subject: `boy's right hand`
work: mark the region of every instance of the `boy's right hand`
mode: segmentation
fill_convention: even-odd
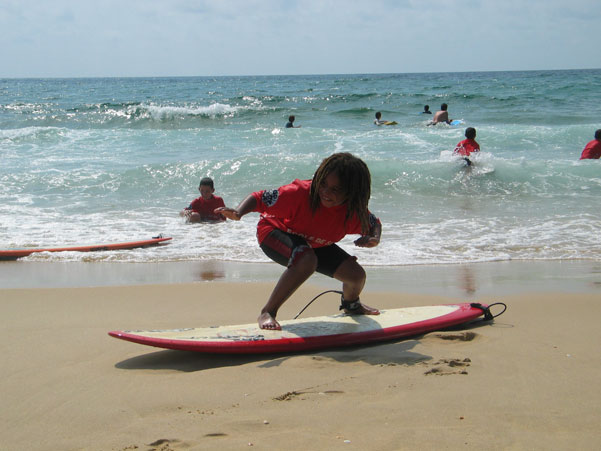
[[[237,210],[232,208],[226,207],[219,207],[214,210],[214,213],[219,214],[220,214],[231,220],[239,221],[241,218],[241,216]]]
[[[228,219],[238,221],[246,214],[252,211],[256,208],[256,200],[253,194],[249,194],[238,206],[236,209],[231,208],[227,207],[220,207],[215,209],[214,212],[222,215]]]

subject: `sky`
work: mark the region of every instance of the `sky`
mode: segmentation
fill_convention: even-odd
[[[40,77],[93,77],[262,75],[444,72],[601,68],[601,0],[309,0],[300,1],[256,0],[0,0],[0,78]]]

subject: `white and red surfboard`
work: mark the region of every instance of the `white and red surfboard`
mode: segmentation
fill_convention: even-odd
[[[135,241],[117,243],[89,245],[85,246],[64,247],[50,248],[35,248],[13,249],[0,250],[0,260],[13,260],[30,255],[34,253],[45,252],[60,252],[69,251],[88,252],[114,250],[131,249],[143,247],[154,246],[172,239],[171,237],[163,237],[161,236],[150,239]]]
[[[348,315],[342,314],[301,319],[280,321],[282,331],[262,330],[256,323],[243,325],[165,330],[135,331],[110,331],[109,335],[127,341],[161,348],[208,353],[243,354],[294,352],[355,345],[359,345],[413,336],[469,322],[485,314],[488,306],[481,304],[460,303],[456,304],[382,310],[380,315]]]

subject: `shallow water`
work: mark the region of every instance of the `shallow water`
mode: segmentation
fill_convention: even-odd
[[[601,100],[601,70],[566,71],[261,77],[82,79],[0,79],[0,247],[48,247],[138,240],[162,233],[175,239],[168,246],[117,252],[38,254],[26,258],[35,261],[84,261],[163,262],[214,260],[267,262],[255,241],[256,215],[248,215],[239,223],[188,225],[177,215],[197,194],[198,179],[206,175],[214,177],[217,193],[232,207],[251,191],[279,186],[297,178],[310,178],[320,161],[333,152],[350,151],[366,161],[373,175],[371,209],[383,222],[382,244],[374,250],[354,249],[351,236],[341,243],[365,264],[381,266],[516,260],[601,260],[600,226],[601,162],[578,160],[581,150],[600,126],[595,113]],[[470,171],[451,153],[467,126],[476,127],[482,151]],[[427,103],[435,112],[443,101],[449,104],[450,117],[464,120],[460,127],[426,125],[431,116],[419,114]],[[381,111],[384,119],[398,121],[397,126],[377,127],[372,122],[376,111]],[[284,129],[289,114],[295,114],[299,129]]]

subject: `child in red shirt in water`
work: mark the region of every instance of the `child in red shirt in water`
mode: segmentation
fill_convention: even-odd
[[[587,144],[583,150],[581,155],[580,160],[587,159],[599,159],[601,156],[601,129],[597,129],[595,133],[595,139],[591,141]]]
[[[260,212],[261,217],[257,227],[257,235],[261,248],[269,258],[286,267],[258,318],[259,327],[263,329],[282,330],[276,318],[279,307],[316,271],[342,282],[342,299],[340,309],[350,314],[378,315],[379,311],[361,303],[359,297],[366,280],[366,273],[352,256],[335,244],[348,234],[362,235],[353,243],[360,247],[374,247],[379,244],[381,232],[381,222],[367,210],[371,187],[370,171],[363,161],[348,153],[336,153],[324,159],[311,180],[297,180],[278,189],[258,191],[250,194],[235,208],[220,208],[215,211],[233,220],[239,220],[249,212]]]
[[[215,213],[215,209],[226,206],[222,198],[213,194],[215,190],[213,180],[208,177],[203,177],[200,182],[199,189],[201,196],[193,200],[189,206],[180,212],[180,216],[186,217],[188,222],[192,223],[207,222],[219,222],[227,220],[224,216],[218,213]]]
[[[465,135],[466,139],[458,143],[454,150],[454,154],[460,155],[466,157],[463,159],[467,162],[467,166],[471,166],[471,160],[467,157],[469,157],[471,153],[479,152],[480,148],[479,144],[475,140],[476,134],[476,130],[472,127],[468,127],[465,131]]]

